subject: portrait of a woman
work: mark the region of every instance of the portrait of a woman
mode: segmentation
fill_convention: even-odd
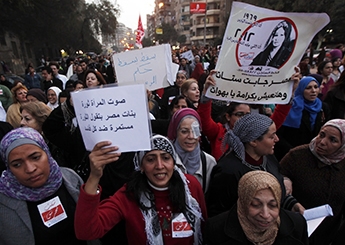
[[[250,65],[268,66],[272,67],[279,68],[288,60],[293,50],[295,40],[292,40],[291,37],[292,27],[290,23],[284,20],[279,23],[273,30],[268,39],[265,45],[263,50],[256,56]]]

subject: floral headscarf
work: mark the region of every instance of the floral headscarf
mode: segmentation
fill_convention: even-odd
[[[45,142],[40,133],[33,129],[28,127],[22,127],[11,131],[2,139],[0,153],[2,158],[6,165],[7,169],[2,174],[0,178],[0,192],[9,197],[20,200],[29,201],[40,201],[56,192],[62,184],[62,175],[60,169],[58,165],[51,155],[48,147]],[[39,147],[46,153],[48,157],[48,161],[50,169],[50,173],[47,182],[42,186],[37,188],[33,188],[22,185],[13,174],[10,169],[8,165],[8,158],[11,151],[15,148],[25,144],[31,144],[35,145]]]

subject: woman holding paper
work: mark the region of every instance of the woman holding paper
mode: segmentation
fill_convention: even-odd
[[[249,104],[239,103],[235,102],[231,102],[225,109],[226,109],[221,117],[222,117],[222,122],[216,122],[212,119],[211,114],[213,114],[212,107],[212,100],[205,96],[207,89],[211,86],[215,86],[216,84],[214,78],[212,77],[216,72],[211,70],[211,74],[207,77],[198,108],[198,113],[201,119],[202,125],[202,130],[205,135],[210,142],[212,151],[212,155],[218,161],[225,152],[229,149],[229,145],[224,144],[224,137],[228,131],[232,130],[236,121],[245,115],[251,113],[251,109]],[[273,113],[270,117],[274,122],[278,130],[280,128],[289,112],[291,105],[287,104],[288,105],[276,105],[275,109]],[[294,82],[293,92],[295,90],[299,82],[299,77],[300,73],[296,71],[296,73],[291,76],[291,81],[295,81]]]
[[[101,237],[116,224],[122,220],[126,222],[126,232],[128,239],[128,244],[143,245],[149,244],[160,245],[178,244],[187,245],[193,244],[195,245],[202,244],[202,220],[206,219],[206,210],[202,188],[194,176],[184,174],[176,167],[176,154],[173,146],[168,139],[160,135],[156,135],[151,138],[151,150],[138,152],[136,156],[136,170],[132,179],[111,197],[99,203],[101,188],[99,184],[105,165],[118,159],[121,153],[116,153],[117,147],[109,147],[110,142],[101,142],[96,144],[90,156],[91,168],[90,176],[85,184],[81,189],[76,212],[75,229],[77,237],[88,240]],[[183,230],[179,229],[182,224]]]
[[[238,186],[238,199],[236,204],[229,210],[217,216],[208,219],[206,224],[205,235],[206,244],[212,245],[220,244],[239,245],[262,244],[269,245],[273,244],[278,245],[278,244],[297,245],[308,244],[307,228],[305,219],[299,214],[281,209],[281,201],[282,191],[280,185],[276,177],[269,173],[264,171],[252,171],[245,174],[240,180]]]
[[[78,240],[75,235],[74,228],[74,214],[79,193],[79,189],[83,182],[79,176],[72,170],[65,168],[60,168],[52,157],[46,144],[40,133],[31,128],[26,127],[16,129],[8,133],[1,141],[1,156],[7,167],[0,178],[0,228],[0,244],[12,245],[25,244],[31,245],[44,244],[87,244],[86,241]],[[89,244],[99,244],[90,242]]]
[[[280,162],[281,168],[281,173],[291,179],[293,186],[293,194],[306,209],[328,204],[332,207],[334,216],[326,218],[310,237],[310,244],[328,244],[335,239],[335,235],[339,227],[342,220],[343,205],[345,204],[345,137],[345,120],[341,119],[335,119],[327,122],[321,129],[318,135],[308,144],[297,147],[291,150]],[[340,232],[344,233],[345,229]]]

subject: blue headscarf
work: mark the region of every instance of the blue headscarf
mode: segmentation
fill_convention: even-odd
[[[315,78],[310,76],[306,76],[300,80],[300,82],[295,92],[295,95],[293,101],[292,108],[291,108],[289,113],[283,125],[286,126],[294,128],[299,128],[301,123],[303,112],[304,109],[308,111],[310,115],[310,122],[311,128],[313,131],[315,123],[317,115],[321,110],[322,108],[322,104],[321,99],[317,98],[313,101],[309,101],[304,98],[304,92],[305,88],[309,85],[310,82],[314,81],[318,83],[316,79]]]
[[[2,138],[0,150],[1,156],[6,165],[7,169],[2,174],[0,178],[0,193],[18,200],[31,201],[40,201],[56,192],[62,184],[62,174],[58,165],[51,155],[48,147],[40,133],[33,129],[28,127],[23,127],[12,130]],[[50,173],[47,181],[42,187],[33,188],[22,185],[13,174],[10,169],[8,163],[8,158],[11,151],[15,148],[25,144],[31,144],[39,147],[48,155],[48,162],[50,169]]]

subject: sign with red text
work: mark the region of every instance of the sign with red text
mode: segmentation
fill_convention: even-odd
[[[328,15],[324,13],[288,13],[280,12],[258,7],[240,2],[233,2],[231,13],[227,26],[218,60],[215,69],[217,72],[214,76],[216,82],[216,86],[210,87],[206,94],[207,97],[227,101],[233,101],[256,104],[287,104],[291,98],[293,82],[290,81],[291,74],[294,74],[294,67],[298,65],[304,53],[312,39],[330,20]]]
[[[205,14],[206,12],[206,2],[191,2],[190,5],[190,14]]]

